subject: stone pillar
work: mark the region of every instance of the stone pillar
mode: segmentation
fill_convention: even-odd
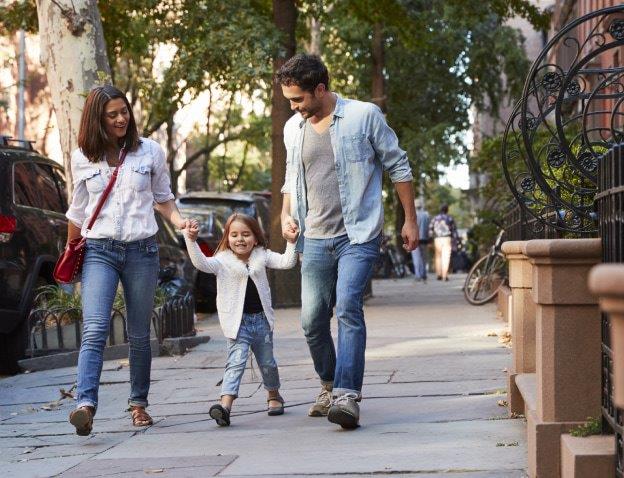
[[[509,322],[511,327],[512,343],[512,364],[508,371],[508,400],[510,416],[525,414],[525,403],[516,383],[517,375],[535,373],[535,304],[531,296],[532,280],[532,267],[523,251],[527,241],[508,241],[502,244],[502,251],[508,260],[509,278],[509,286],[511,290],[511,304],[509,308]]]
[[[613,401],[618,408],[624,408],[624,264],[602,264],[592,269],[589,278],[589,289],[598,297],[600,308],[610,316],[610,332],[611,348],[613,355]]]
[[[596,299],[591,294],[587,286],[587,278],[590,269],[601,260],[601,244],[599,239],[564,239],[560,240],[533,240],[526,243],[524,251],[532,265],[533,285],[531,293],[536,306],[536,410],[528,412],[527,419],[529,476],[538,478],[559,477],[561,457],[560,436],[572,428],[601,413],[601,334],[600,317]]]

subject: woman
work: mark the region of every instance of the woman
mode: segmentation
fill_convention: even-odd
[[[79,436],[91,433],[93,420],[98,404],[98,390],[103,361],[103,351],[108,334],[114,297],[120,280],[123,286],[127,313],[131,391],[128,401],[134,426],[151,426],[152,420],[146,411],[151,369],[150,322],[159,269],[158,247],[155,236],[158,229],[154,215],[154,209],[180,229],[184,229],[191,222],[182,218],[175,204],[164,152],[156,142],[139,136],[132,110],[124,94],[114,86],[95,87],[87,96],[81,119],[77,150],[73,152],[71,162],[74,190],[71,204],[66,214],[68,218],[68,242],[81,235],[87,238],[81,283],[83,316],[83,331],[77,371],[77,408],[70,413],[69,420]],[[117,179],[91,230],[87,229],[88,222],[114,171],[120,163]],[[127,154],[123,160],[123,148]]]

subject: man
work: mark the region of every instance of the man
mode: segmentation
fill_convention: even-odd
[[[297,251],[303,252],[302,271],[302,325],[316,370],[321,380],[321,391],[309,412],[309,416],[327,416],[329,421],[347,428],[357,428],[359,420],[359,405],[363,380],[366,333],[363,311],[363,294],[378,255],[383,224],[382,185],[382,169],[388,170],[404,209],[406,219],[402,231],[405,250],[410,251],[418,246],[418,232],[413,201],[412,175],[405,152],[399,148],[396,135],[388,126],[380,109],[373,104],[344,99],[329,90],[328,70],[317,56],[299,54],[287,61],[278,72],[276,78],[295,115],[285,125],[284,140],[287,151],[286,181],[283,187],[282,232],[285,239],[294,239],[298,232]],[[330,321],[335,304],[338,323],[338,357],[330,333]]]
[[[434,258],[437,280],[441,280],[448,281],[448,277],[451,255],[453,248],[453,241],[457,245],[458,235],[454,220],[448,213],[448,205],[445,204],[441,206],[439,214],[435,216],[429,227],[430,233],[434,238],[434,248],[435,254]]]
[[[421,280],[426,284],[427,276],[427,246],[429,242],[429,226],[430,218],[428,213],[425,209],[420,199],[416,199],[415,203],[417,219],[417,224],[419,232],[419,246],[411,252],[414,269],[414,274],[417,281]]]

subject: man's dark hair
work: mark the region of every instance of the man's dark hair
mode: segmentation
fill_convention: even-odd
[[[319,84],[324,84],[326,89],[329,90],[329,75],[326,67],[318,56],[305,54],[297,54],[288,60],[278,71],[275,78],[276,82],[285,86],[297,86],[304,90],[312,93]]]
[[[448,214],[449,206],[447,204],[443,204],[440,209],[440,212],[443,214]]]

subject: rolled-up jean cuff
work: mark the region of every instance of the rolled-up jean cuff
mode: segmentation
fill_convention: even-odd
[[[276,391],[280,389],[281,384],[277,383],[279,384],[276,386],[271,387],[266,385],[264,385],[265,390],[268,391]]]
[[[76,409],[83,407],[93,407],[94,410],[94,414],[97,409],[97,406],[91,402],[89,401],[81,401],[76,405]]]
[[[355,400],[360,401],[361,401],[362,397],[361,391],[353,390],[342,388],[334,388],[332,391],[332,396],[337,398],[345,394],[350,393],[356,394],[358,398]]]
[[[238,399],[238,394],[239,393],[235,392],[222,391],[220,395],[222,397],[226,395],[231,396],[236,399],[237,397]]]
[[[148,406],[148,402],[146,401],[140,401],[128,399],[128,405],[131,407],[135,406],[140,407],[146,408]]]

